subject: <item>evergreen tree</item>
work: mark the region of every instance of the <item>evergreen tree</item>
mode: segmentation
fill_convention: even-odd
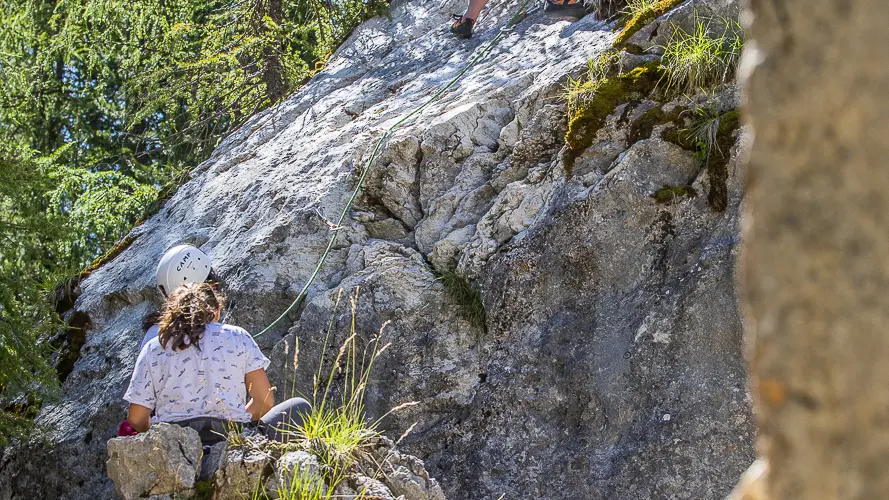
[[[5,241],[0,250],[0,442],[23,422],[24,409],[48,393],[50,368],[39,345],[60,326],[46,288],[81,269],[120,239],[136,221],[149,215],[160,197],[171,190],[190,168],[205,160],[221,138],[253,114],[280,101],[308,79],[360,22],[385,10],[386,0],[9,0],[0,5],[0,209],[0,235]]]

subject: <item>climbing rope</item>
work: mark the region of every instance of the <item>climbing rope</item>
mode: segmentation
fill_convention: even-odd
[[[367,175],[378,156],[384,143],[396,129],[421,112],[431,104],[437,100],[463,76],[487,55],[505,34],[513,30],[514,26],[540,7],[538,6],[526,11],[525,9],[532,0],[524,0],[516,12],[500,29],[495,37],[474,57],[468,63],[464,68],[426,101],[402,117],[388,128],[384,132],[377,142],[359,178],[357,183],[338,220],[331,228],[331,234],[326,248],[319,259],[312,273],[295,299],[284,312],[265,328],[253,337],[258,337],[266,333],[270,330],[295,308],[306,295],[310,286],[319,274],[334,246],[340,229],[358,194]]]

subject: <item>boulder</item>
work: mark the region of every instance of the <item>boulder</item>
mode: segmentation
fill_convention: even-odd
[[[376,436],[369,445],[372,460],[363,462],[362,467],[368,470],[378,469],[380,479],[395,496],[402,496],[407,499],[434,500],[445,500],[445,495],[438,483],[428,473],[422,460],[410,455],[402,453],[396,449],[393,442],[384,436]]]
[[[198,481],[210,481],[215,475],[227,450],[227,442],[223,441],[212,446],[209,452],[204,454],[201,460],[201,467]]]
[[[215,478],[214,500],[240,500],[246,498],[252,498],[263,491],[265,480],[269,473],[268,469],[272,466],[273,458],[269,451],[262,448],[269,442],[263,438],[255,437],[246,437],[242,435],[237,438],[237,444],[230,442],[220,461]]]
[[[314,481],[323,484],[322,473],[317,457],[305,451],[298,450],[286,452],[276,460],[274,473],[270,475],[265,484],[265,490],[271,499],[280,498],[280,493],[292,491],[301,483]]]
[[[200,471],[202,447],[198,433],[192,429],[164,423],[151,425],[149,431],[135,436],[114,438],[108,441],[107,446],[108,454],[107,467],[108,474],[114,483],[117,494],[125,500],[157,496],[161,498],[165,495],[179,495],[186,496],[191,494]]]
[[[444,494],[436,481],[430,477],[421,460],[397,450],[392,441],[377,435],[358,447],[351,462],[334,477],[329,476],[331,469],[321,465],[318,457],[309,448],[294,444],[282,445],[255,434],[248,433],[232,436],[229,441],[217,444],[201,459],[200,443],[197,433],[191,429],[168,424],[152,425],[149,432],[126,438],[114,438],[108,442],[109,453],[108,470],[120,497],[126,500],[149,498],[155,500],[181,500],[211,495],[214,500],[240,500],[254,498],[285,499],[311,497],[315,494],[326,496],[333,487],[338,498],[373,498],[377,500],[445,500]],[[199,470],[193,466],[201,463],[207,469]],[[197,487],[196,480],[205,483]]]
[[[188,241],[208,252],[229,294],[226,321],[258,334],[293,302],[327,245],[330,228],[318,214],[338,218],[380,134],[456,75],[485,43],[499,35],[499,44],[440,99],[400,127],[383,146],[353,209],[336,232],[338,239],[303,302],[257,340],[273,363],[269,373],[280,394],[309,394],[323,352],[326,369],[351,330],[348,297],[358,289],[356,336],[363,345],[387,323],[383,343],[393,343],[375,365],[367,384],[366,413],[396,437],[415,427],[398,446],[421,460],[449,497],[474,500],[520,497],[568,500],[588,492],[590,499],[665,498],[694,499],[726,495],[753,458],[753,423],[746,386],[733,278],[745,170],[732,159],[728,169],[726,210],[718,213],[707,205],[709,175],[695,170],[694,156],[667,140],[668,108],[656,123],[640,127],[636,115],[665,105],[653,97],[626,95],[569,176],[563,164],[566,110],[562,99],[566,77],[585,73],[589,59],[611,48],[614,27],[588,16],[577,22],[536,10],[508,34],[496,29],[519,6],[514,2],[490,2],[470,44],[456,41],[446,31],[455,0],[393,0],[390,17],[379,17],[358,27],[322,70],[296,93],[231,133],[157,214],[132,232],[133,244],[82,282],[75,309],[90,319],[86,340],[57,400],[46,405],[36,420],[50,446],[36,443],[11,450],[0,462],[0,498],[25,495],[72,500],[113,499],[113,485],[104,473],[105,441],[112,436],[124,409],[121,399],[138,352],[141,317],[158,306],[154,285],[157,260],[170,245]],[[245,450],[222,465],[217,485],[236,476],[265,481],[272,472],[264,457]],[[660,205],[649,194],[663,183],[690,184],[698,194]],[[457,273],[469,294],[438,279],[443,271]],[[387,416],[388,410],[408,401],[419,403]]]

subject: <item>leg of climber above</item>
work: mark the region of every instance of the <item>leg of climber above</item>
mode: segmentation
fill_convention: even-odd
[[[263,430],[269,439],[280,442],[288,442],[291,432],[303,424],[304,418],[311,413],[312,409],[311,405],[305,400],[301,398],[291,398],[275,406],[270,410],[261,418]]]
[[[450,28],[451,33],[460,38],[471,38],[473,26],[488,0],[470,0],[466,10],[463,15],[453,14],[454,21]],[[586,15],[587,11],[583,0],[545,0],[544,11],[568,15],[580,18]]]
[[[466,11],[461,15],[454,14],[455,22],[451,25],[450,30],[454,35],[460,38],[470,38],[472,34],[472,29],[479,15],[489,0],[469,0]]]

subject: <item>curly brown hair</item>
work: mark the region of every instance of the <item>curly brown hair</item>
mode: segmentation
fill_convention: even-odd
[[[217,313],[224,305],[224,297],[217,291],[213,285],[206,283],[190,283],[176,288],[165,302],[161,314],[159,328],[159,341],[165,351],[169,342],[173,351],[183,350],[192,345],[200,351],[199,342],[207,325],[215,320]]]

